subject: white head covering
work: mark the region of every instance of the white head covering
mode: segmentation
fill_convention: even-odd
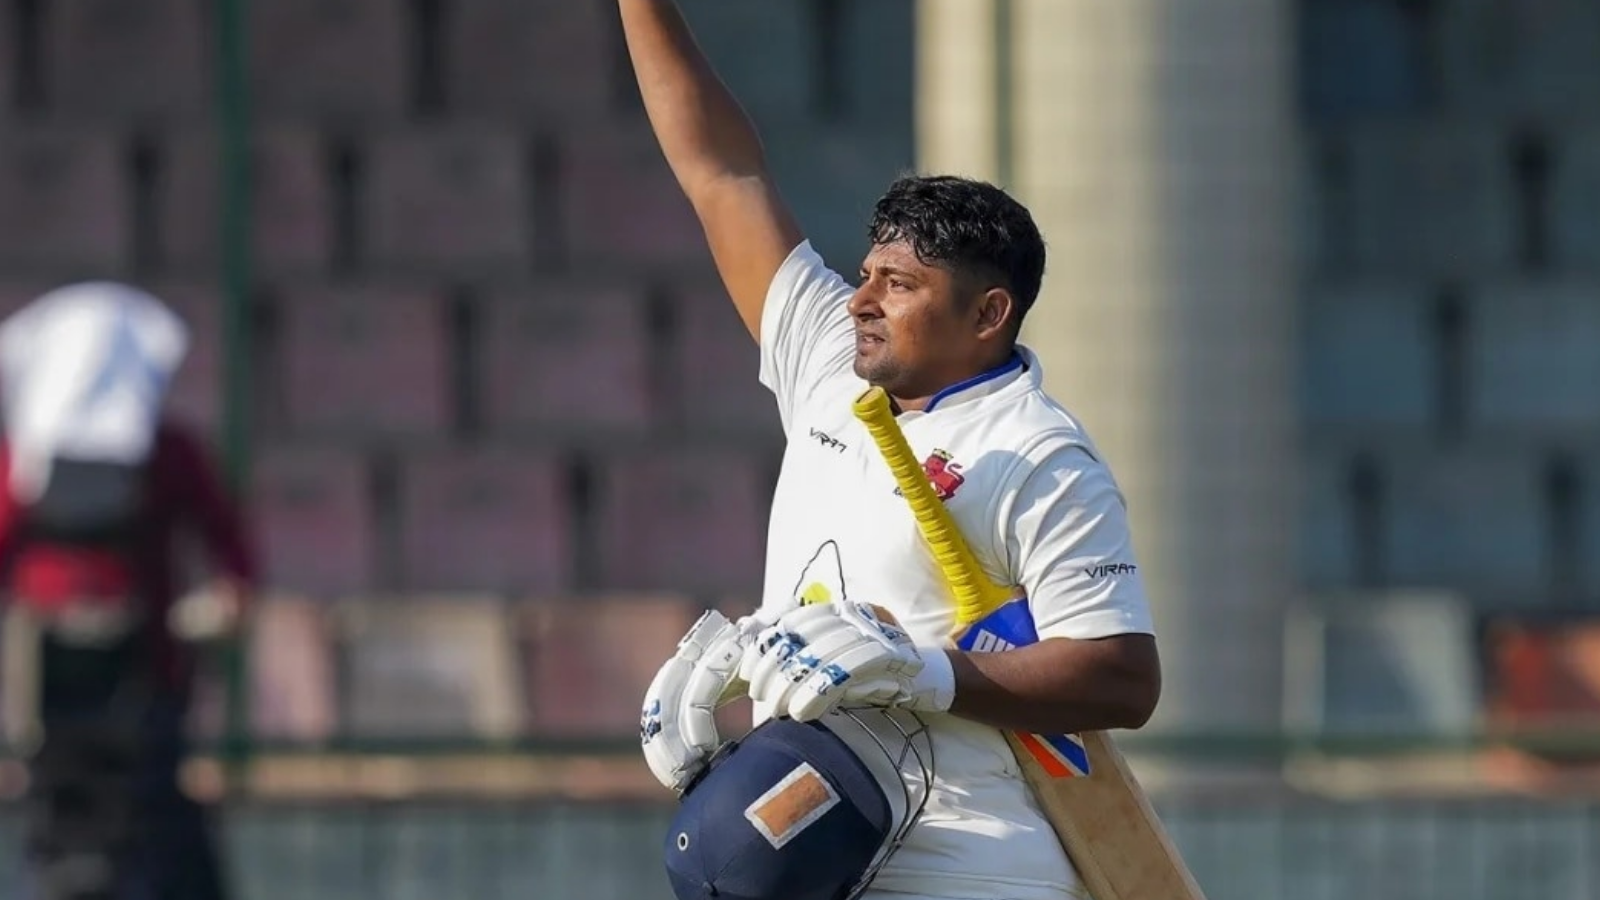
[[[37,498],[49,483],[52,459],[59,457],[89,461],[138,463],[150,452],[168,385],[188,351],[189,333],[181,319],[156,298],[138,289],[108,281],[72,284],[47,292],[0,323],[0,385],[3,389],[3,418],[11,450],[10,490],[24,504]]]

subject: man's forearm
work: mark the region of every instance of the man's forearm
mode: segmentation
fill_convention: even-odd
[[[997,727],[1039,733],[1063,733],[1141,727],[1153,711],[1160,689],[1159,667],[1153,640],[1143,636],[1129,636],[1098,641],[1050,640],[1004,652],[976,653],[949,651],[956,684],[951,714]]]
[[[760,140],[752,122],[717,75],[697,45],[674,0],[618,0],[628,48],[648,117],[668,162],[690,200],[695,199],[695,188],[709,180],[765,174],[765,162]]]

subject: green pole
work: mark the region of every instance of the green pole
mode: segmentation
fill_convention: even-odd
[[[221,443],[226,474],[234,493],[242,496],[248,485],[249,470],[251,343],[250,289],[251,281],[250,101],[247,78],[248,48],[246,37],[247,0],[218,0],[216,45],[219,172],[223,379]],[[234,640],[225,648],[224,661],[227,695],[223,758],[230,792],[239,785],[248,752],[249,699],[244,641]]]

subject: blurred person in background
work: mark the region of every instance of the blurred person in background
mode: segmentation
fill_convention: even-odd
[[[7,599],[4,688],[7,735],[28,766],[26,897],[42,900],[219,900],[224,894],[222,871],[206,811],[179,787],[198,646],[231,634],[239,621],[257,566],[239,511],[224,488],[199,436],[165,411],[166,390],[188,351],[190,336],[182,320],[154,296],[118,283],[81,283],[52,290],[0,323],[0,376],[5,434],[0,447],[0,567]],[[214,580],[195,591],[183,582],[189,536],[197,537],[213,563]]]

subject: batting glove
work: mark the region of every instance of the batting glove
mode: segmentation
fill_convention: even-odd
[[[745,687],[738,670],[740,659],[759,628],[768,623],[750,616],[733,623],[715,610],[705,612],[680,641],[675,654],[658,671],[646,693],[641,714],[641,747],[650,770],[664,786],[680,794],[703,769],[707,760],[721,744],[714,713],[719,706],[742,695]]]
[[[775,625],[760,631],[740,662],[740,678],[747,682],[749,697],[778,715],[802,721],[811,721],[842,707],[880,706],[942,712],[948,710],[954,696],[954,674],[943,648],[919,648],[886,610],[851,600],[800,607],[782,616]]]

